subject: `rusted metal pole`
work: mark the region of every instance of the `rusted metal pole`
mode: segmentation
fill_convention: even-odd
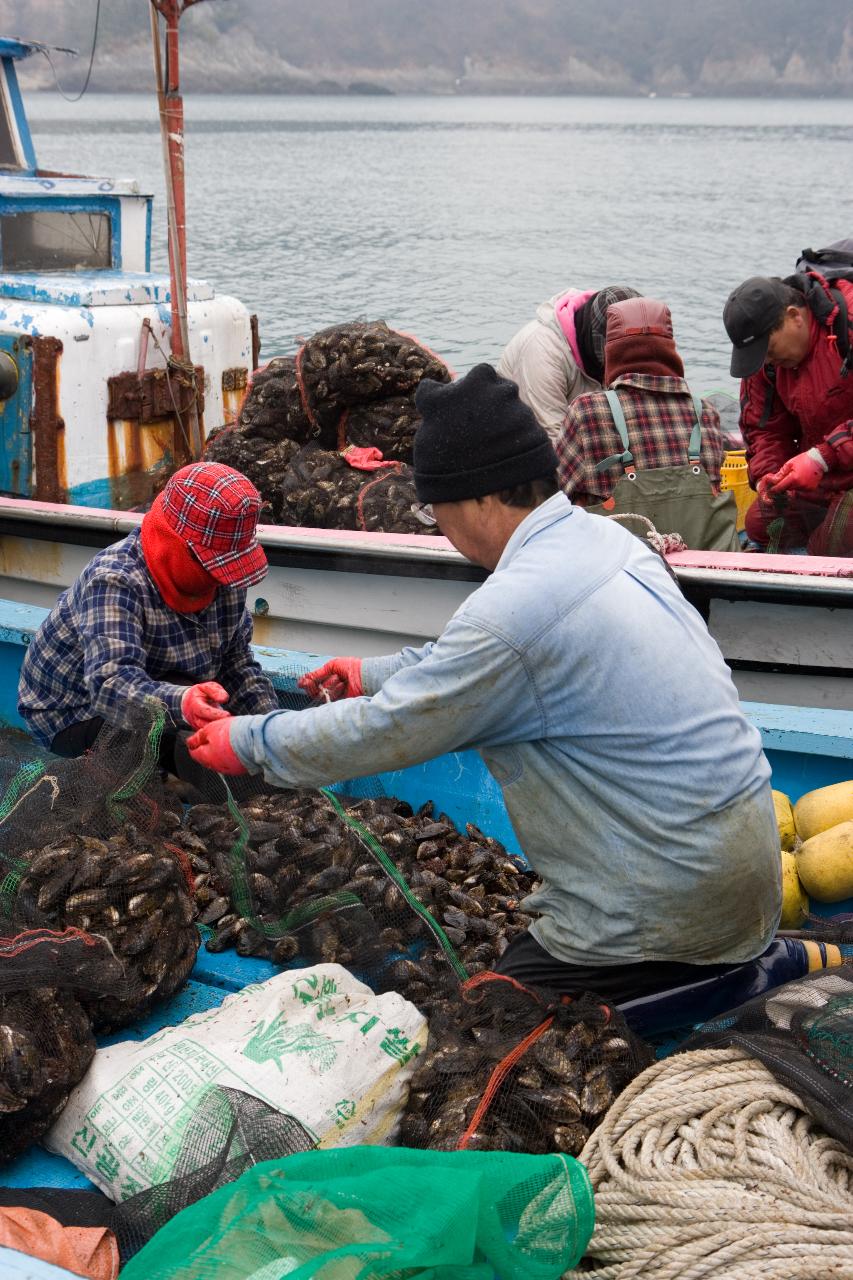
[[[179,19],[186,5],[177,0],[150,0],[153,49],[167,195],[171,306],[171,350],[175,363],[184,366],[185,375],[194,380],[195,375],[190,356],[187,313],[186,262],[186,223],[183,101],[180,92],[179,61]],[[194,458],[200,457],[202,445],[197,403],[194,396],[188,415],[190,444]],[[162,61],[159,15],[166,22],[166,56],[165,75]]]

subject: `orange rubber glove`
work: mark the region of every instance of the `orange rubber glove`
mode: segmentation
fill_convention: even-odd
[[[361,659],[353,657],[342,657],[333,659],[319,668],[307,673],[299,679],[298,685],[313,697],[319,696],[322,688],[334,699],[338,697],[361,697],[364,692],[361,679],[362,663]],[[343,691],[339,692],[337,687],[343,683]]]
[[[230,713],[221,704],[228,701],[229,695],[221,685],[215,682],[203,682],[189,687],[181,700],[181,714],[188,725],[199,730],[204,724],[230,717]]]
[[[214,720],[203,726],[187,740],[186,745],[190,755],[197,763],[216,772],[229,776],[247,775],[248,771],[234,751],[230,742],[230,715],[225,718]]]

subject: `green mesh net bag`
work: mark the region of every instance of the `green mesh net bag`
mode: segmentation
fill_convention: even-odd
[[[363,1280],[383,1276],[439,1276],[448,1280],[555,1280],[580,1259],[592,1233],[594,1217],[592,1191],[584,1168],[570,1157],[467,1152],[445,1153],[371,1147],[306,1152],[260,1165],[176,1216],[122,1271],[123,1280],[310,1280]]]

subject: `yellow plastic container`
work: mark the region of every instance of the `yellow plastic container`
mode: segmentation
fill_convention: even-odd
[[[743,530],[747,511],[758,496],[749,484],[745,450],[727,450],[721,468],[721,490],[730,490],[734,493],[737,507],[737,531]]]

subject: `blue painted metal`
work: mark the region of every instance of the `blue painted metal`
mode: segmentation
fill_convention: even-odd
[[[29,56],[38,51],[38,45],[29,43],[12,37],[0,37],[0,58],[8,58],[20,60]]]
[[[106,477],[83,482],[70,488],[67,494],[67,502],[73,505],[91,507],[101,509],[110,509],[112,505],[115,482]]]
[[[18,370],[18,385],[14,395],[5,402],[0,402],[0,492],[16,497],[30,498],[32,494],[32,437],[30,427],[30,416],[32,404],[32,348],[29,338],[16,333],[0,333],[0,352],[7,352],[15,362]]]
[[[78,197],[50,195],[38,196],[20,196],[0,194],[0,216],[9,216],[29,212],[66,212],[75,213],[88,212],[106,214],[110,217],[111,237],[111,265],[114,270],[121,270],[121,213],[119,197],[100,195],[82,195]],[[0,262],[2,262],[2,239],[0,239]]]
[[[146,221],[145,244],[145,271],[150,273],[151,267],[151,251],[152,229],[153,199],[149,197],[146,203]]]
[[[0,54],[8,92],[9,105],[13,114],[20,141],[24,168],[19,172],[35,174],[37,168],[37,161],[33,142],[14,64],[15,58],[26,57],[33,50],[31,46],[25,46],[15,42],[0,41]],[[3,50],[3,44],[13,44],[27,52],[7,54]]]
[[[169,322],[170,285],[167,277],[120,271],[93,271],[60,273],[0,273],[0,298],[40,304],[58,305],[71,308],[131,304],[155,304],[163,308],[162,316]],[[188,282],[188,301],[210,301],[216,294],[206,281],[192,280]]]

